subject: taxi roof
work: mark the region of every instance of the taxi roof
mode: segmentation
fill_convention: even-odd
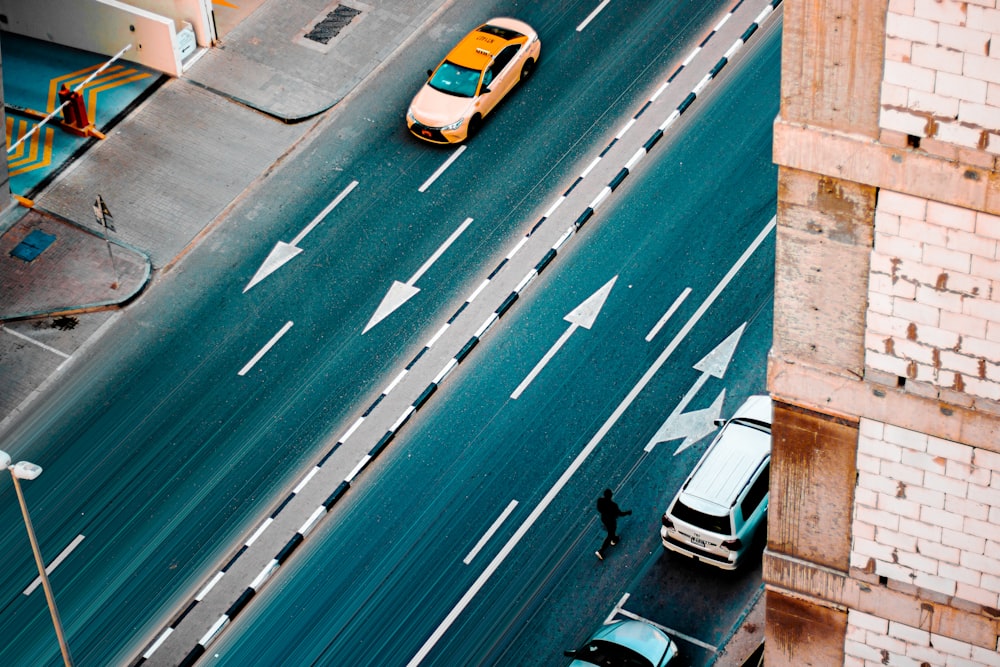
[[[452,50],[448,55],[446,59],[458,65],[472,69],[483,69],[490,60],[505,47],[510,44],[523,44],[528,37],[509,28],[486,23],[474,30],[464,37]]]

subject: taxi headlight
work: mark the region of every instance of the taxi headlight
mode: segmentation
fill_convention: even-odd
[[[442,126],[439,130],[445,131],[449,131],[458,129],[463,123],[465,119],[461,118],[454,122],[447,125]]]

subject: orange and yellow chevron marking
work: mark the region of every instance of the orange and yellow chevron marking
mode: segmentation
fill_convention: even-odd
[[[133,68],[119,65],[112,65],[100,76],[87,83],[80,93],[88,93],[87,104],[88,118],[91,123],[96,121],[97,93],[147,78],[152,75]],[[58,92],[63,84],[70,88],[74,88],[86,79],[94,71],[102,65],[95,65],[50,80],[47,111],[55,109],[58,105]]]
[[[9,114],[6,118],[6,139],[7,149],[29,129],[26,121],[22,120],[18,121],[19,130],[15,134],[14,119]],[[12,160],[19,159],[28,148],[23,142],[17,146],[14,153],[8,153],[8,163]]]
[[[150,76],[146,73],[138,72],[127,78],[123,78],[108,84],[92,87],[94,83],[101,81],[101,78],[96,79],[84,89],[88,91],[87,104],[88,115],[91,123],[94,123],[96,117],[94,111],[97,106],[97,97],[100,92],[141,80]],[[135,70],[128,70],[134,73]]]
[[[9,176],[13,177],[19,174],[49,166],[51,162],[54,131],[51,127],[43,127],[40,132],[35,134],[26,142],[19,145],[15,152],[8,157]],[[13,120],[8,116],[7,123],[7,145],[12,144],[12,139],[16,140],[13,130]],[[31,126],[27,121],[21,120],[18,124],[20,130],[16,135],[17,139],[30,130]],[[39,150],[40,146],[43,151],[39,158]],[[27,155],[23,154],[27,150]]]
[[[225,1],[226,0],[213,0],[213,5],[218,5],[235,9],[239,9],[239,6]]]

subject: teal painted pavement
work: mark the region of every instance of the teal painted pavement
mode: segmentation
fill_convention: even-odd
[[[79,50],[4,32],[0,37],[0,53],[2,57],[7,149],[39,123],[27,110],[48,114],[60,104],[58,90],[64,83],[73,90],[108,61],[108,56]],[[8,154],[11,192],[31,199],[77,155],[98,139],[70,133],[51,122]],[[97,130],[104,132],[165,79],[164,75],[120,58],[81,89],[89,120]]]

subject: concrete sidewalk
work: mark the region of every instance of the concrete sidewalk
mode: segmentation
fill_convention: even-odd
[[[171,79],[114,128],[100,127],[108,136],[77,159],[35,199],[32,211],[15,205],[0,217],[0,322],[121,306],[137,296],[155,273],[169,265],[275,162],[295,147],[318,122],[319,115],[339,102],[378,67],[426,21],[448,4],[448,0],[387,0],[377,8],[355,1],[345,16],[342,4],[322,0],[288,3],[268,0],[231,29],[217,46],[204,52],[182,79]],[[115,258],[124,270],[117,289],[111,290],[111,268],[103,266],[98,256],[103,251],[107,265],[107,243],[91,209],[98,193],[112,212],[117,231],[109,235]],[[57,238],[30,262],[9,253],[36,228]]]

